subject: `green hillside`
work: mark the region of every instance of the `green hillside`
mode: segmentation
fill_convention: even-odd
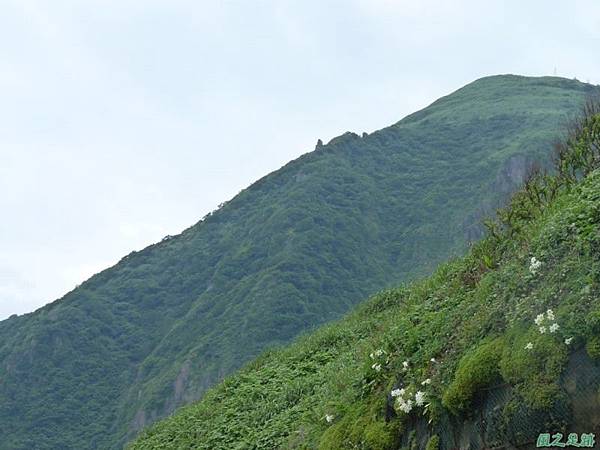
[[[0,449],[117,449],[146,425],[199,398],[209,387],[268,348],[286,343],[300,333],[341,316],[362,299],[383,288],[430,273],[437,264],[452,255],[463,253],[468,241],[481,237],[480,216],[491,211],[519,184],[532,160],[548,160],[548,145],[556,136],[558,127],[578,110],[584,98],[597,88],[576,81],[547,77],[496,76],[478,80],[391,126],[368,135],[344,134],[258,181],[185,232],[127,256],[115,266],[101,272],[59,300],[33,313],[0,322]]]
[[[555,175],[533,174],[495,221],[489,223],[489,236],[472,247],[466,256],[443,265],[428,279],[379,293],[342,320],[323,327],[282,350],[268,352],[214,388],[198,403],[184,408],[152,428],[130,446],[130,450],[171,449],[369,449],[534,448],[540,433],[564,433],[563,444],[570,432],[578,433],[582,443],[590,443],[590,433],[600,431],[600,106],[581,123],[562,150]]]

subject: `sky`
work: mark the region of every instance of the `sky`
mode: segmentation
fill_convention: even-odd
[[[116,263],[123,256],[185,229],[259,178],[312,149],[319,138],[326,142],[346,131],[371,132],[391,124],[479,77],[497,74],[554,75],[600,84],[600,3],[596,0],[551,1],[336,0],[143,0],[0,0],[0,318],[29,312],[64,295],[93,274]]]

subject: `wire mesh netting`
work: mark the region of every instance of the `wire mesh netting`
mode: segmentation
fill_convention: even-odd
[[[416,420],[409,426],[410,432],[404,434],[401,446],[412,450],[424,448],[432,435],[439,436],[439,450],[464,449],[523,449],[536,448],[538,436],[543,433],[555,434],[560,432],[564,437],[561,442],[566,443],[566,437],[571,433],[595,433],[600,439],[600,367],[589,358],[583,348],[570,356],[569,363],[561,378],[561,392],[555,396],[552,406],[543,410],[530,409],[520,396],[518,390],[507,384],[498,385],[480,391],[475,399],[470,414],[465,418],[457,418],[449,414],[442,416],[436,424],[431,426],[423,419]]]

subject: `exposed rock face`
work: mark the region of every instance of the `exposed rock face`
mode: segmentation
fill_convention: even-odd
[[[519,155],[514,155],[507,159],[503,165],[497,173],[494,187],[498,191],[507,194],[512,193],[515,189],[515,187],[520,186],[525,179],[528,172],[532,166],[532,161],[527,156],[518,154]]]
[[[497,209],[504,205],[509,196],[520,186],[533,166],[534,162],[531,158],[525,155],[517,154],[507,159],[497,172],[494,181],[491,186],[492,191],[499,193],[494,204],[489,202],[480,204],[478,208],[464,218],[462,225],[463,234],[467,242],[473,242],[482,238],[485,234],[485,230],[481,220],[486,217],[490,217],[494,215]]]
[[[183,365],[175,381],[174,386],[174,394],[173,403],[180,403],[183,398],[184,391],[186,384],[188,380],[190,369],[190,364],[187,360]]]
[[[173,384],[173,394],[166,401],[162,411],[158,410],[153,410],[148,412],[144,409],[139,409],[136,413],[133,420],[130,425],[128,431],[128,435],[132,437],[145,427],[159,418],[169,414],[176,410],[176,408],[187,402],[193,401],[199,399],[199,393],[194,396],[189,391],[188,383],[190,374],[190,361],[185,361],[180,370]]]
[[[161,418],[171,414],[183,405],[193,402],[198,401],[202,396],[216,381],[208,375],[191,379],[194,375],[192,363],[187,359],[182,365],[175,378],[172,385],[172,393],[166,400],[162,406],[151,408],[141,408],[137,410],[132,421],[128,424],[127,433],[124,440],[122,441],[122,445],[131,440],[142,430]],[[218,379],[222,379],[226,376],[226,372],[222,370],[217,375]],[[142,394],[139,390],[138,397]]]
[[[489,449],[535,449],[539,433],[563,433],[563,444],[570,433],[595,433],[600,442],[600,366],[588,357],[585,350],[581,349],[573,353],[563,374],[561,383],[564,395],[556,400],[552,408],[547,410],[532,410],[519,400],[517,392],[509,385],[496,386],[480,392],[469,417],[463,418],[444,416],[436,426],[430,426],[424,418],[415,418],[403,434],[401,448],[424,449],[432,435],[439,435],[439,450],[462,449],[468,450]]]

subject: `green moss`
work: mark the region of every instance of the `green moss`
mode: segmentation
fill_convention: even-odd
[[[600,359],[600,310],[594,310],[587,315],[586,320],[586,334],[587,338],[586,343],[586,350],[588,354],[591,358],[596,360]]]
[[[438,435],[434,435],[432,436],[431,436],[427,443],[425,450],[439,450],[439,437]]]
[[[456,414],[463,413],[471,405],[473,397],[477,390],[489,385],[500,378],[498,363],[501,357],[504,343],[502,338],[497,338],[483,343],[474,350],[466,354],[460,361],[454,379],[444,394],[442,401],[443,405]]]
[[[592,336],[587,340],[586,345],[586,350],[588,354],[592,359],[599,360],[600,358],[600,336]]]
[[[542,335],[533,328],[519,326],[507,333],[506,342],[500,363],[502,377],[508,382],[515,386],[528,406],[534,409],[548,409],[561,392],[558,382],[561,374],[567,362],[568,356],[567,349],[561,339],[547,334]],[[533,349],[525,348],[528,343],[532,343]]]
[[[319,443],[319,450],[343,450],[349,448],[358,448],[366,450],[387,450],[393,448],[399,434],[399,426],[398,422],[392,423],[386,423],[383,419],[373,418],[371,414],[366,414],[364,409],[360,408],[347,414],[338,422],[328,428],[323,434]]]
[[[503,409],[502,414],[504,420],[503,433],[503,438],[498,442],[499,446],[506,446],[506,441],[507,431],[510,431],[511,438],[510,443],[515,446],[522,446],[531,442],[532,428],[536,424],[544,424],[545,429],[554,429],[558,430],[566,428],[572,419],[568,396],[563,392],[555,392],[551,394],[555,396],[552,403],[545,408],[533,408],[527,400],[516,391],[513,396]]]
[[[591,336],[600,334],[600,311],[594,310],[587,315],[586,325],[587,329],[587,333]]]
[[[558,398],[563,395],[563,390],[559,385],[557,380],[549,382],[545,380],[542,379],[538,380],[533,380],[526,388],[522,389],[524,398],[527,404],[531,406],[533,409],[542,410],[546,410],[554,405]]]
[[[325,431],[323,433],[320,440],[318,450],[344,450],[344,446],[346,426],[345,422],[341,421],[341,422],[335,424],[330,427]]]
[[[364,441],[366,445],[366,448],[376,450],[383,450],[392,449],[396,440],[395,431],[395,427],[384,422],[379,421],[368,424],[364,431]]]

